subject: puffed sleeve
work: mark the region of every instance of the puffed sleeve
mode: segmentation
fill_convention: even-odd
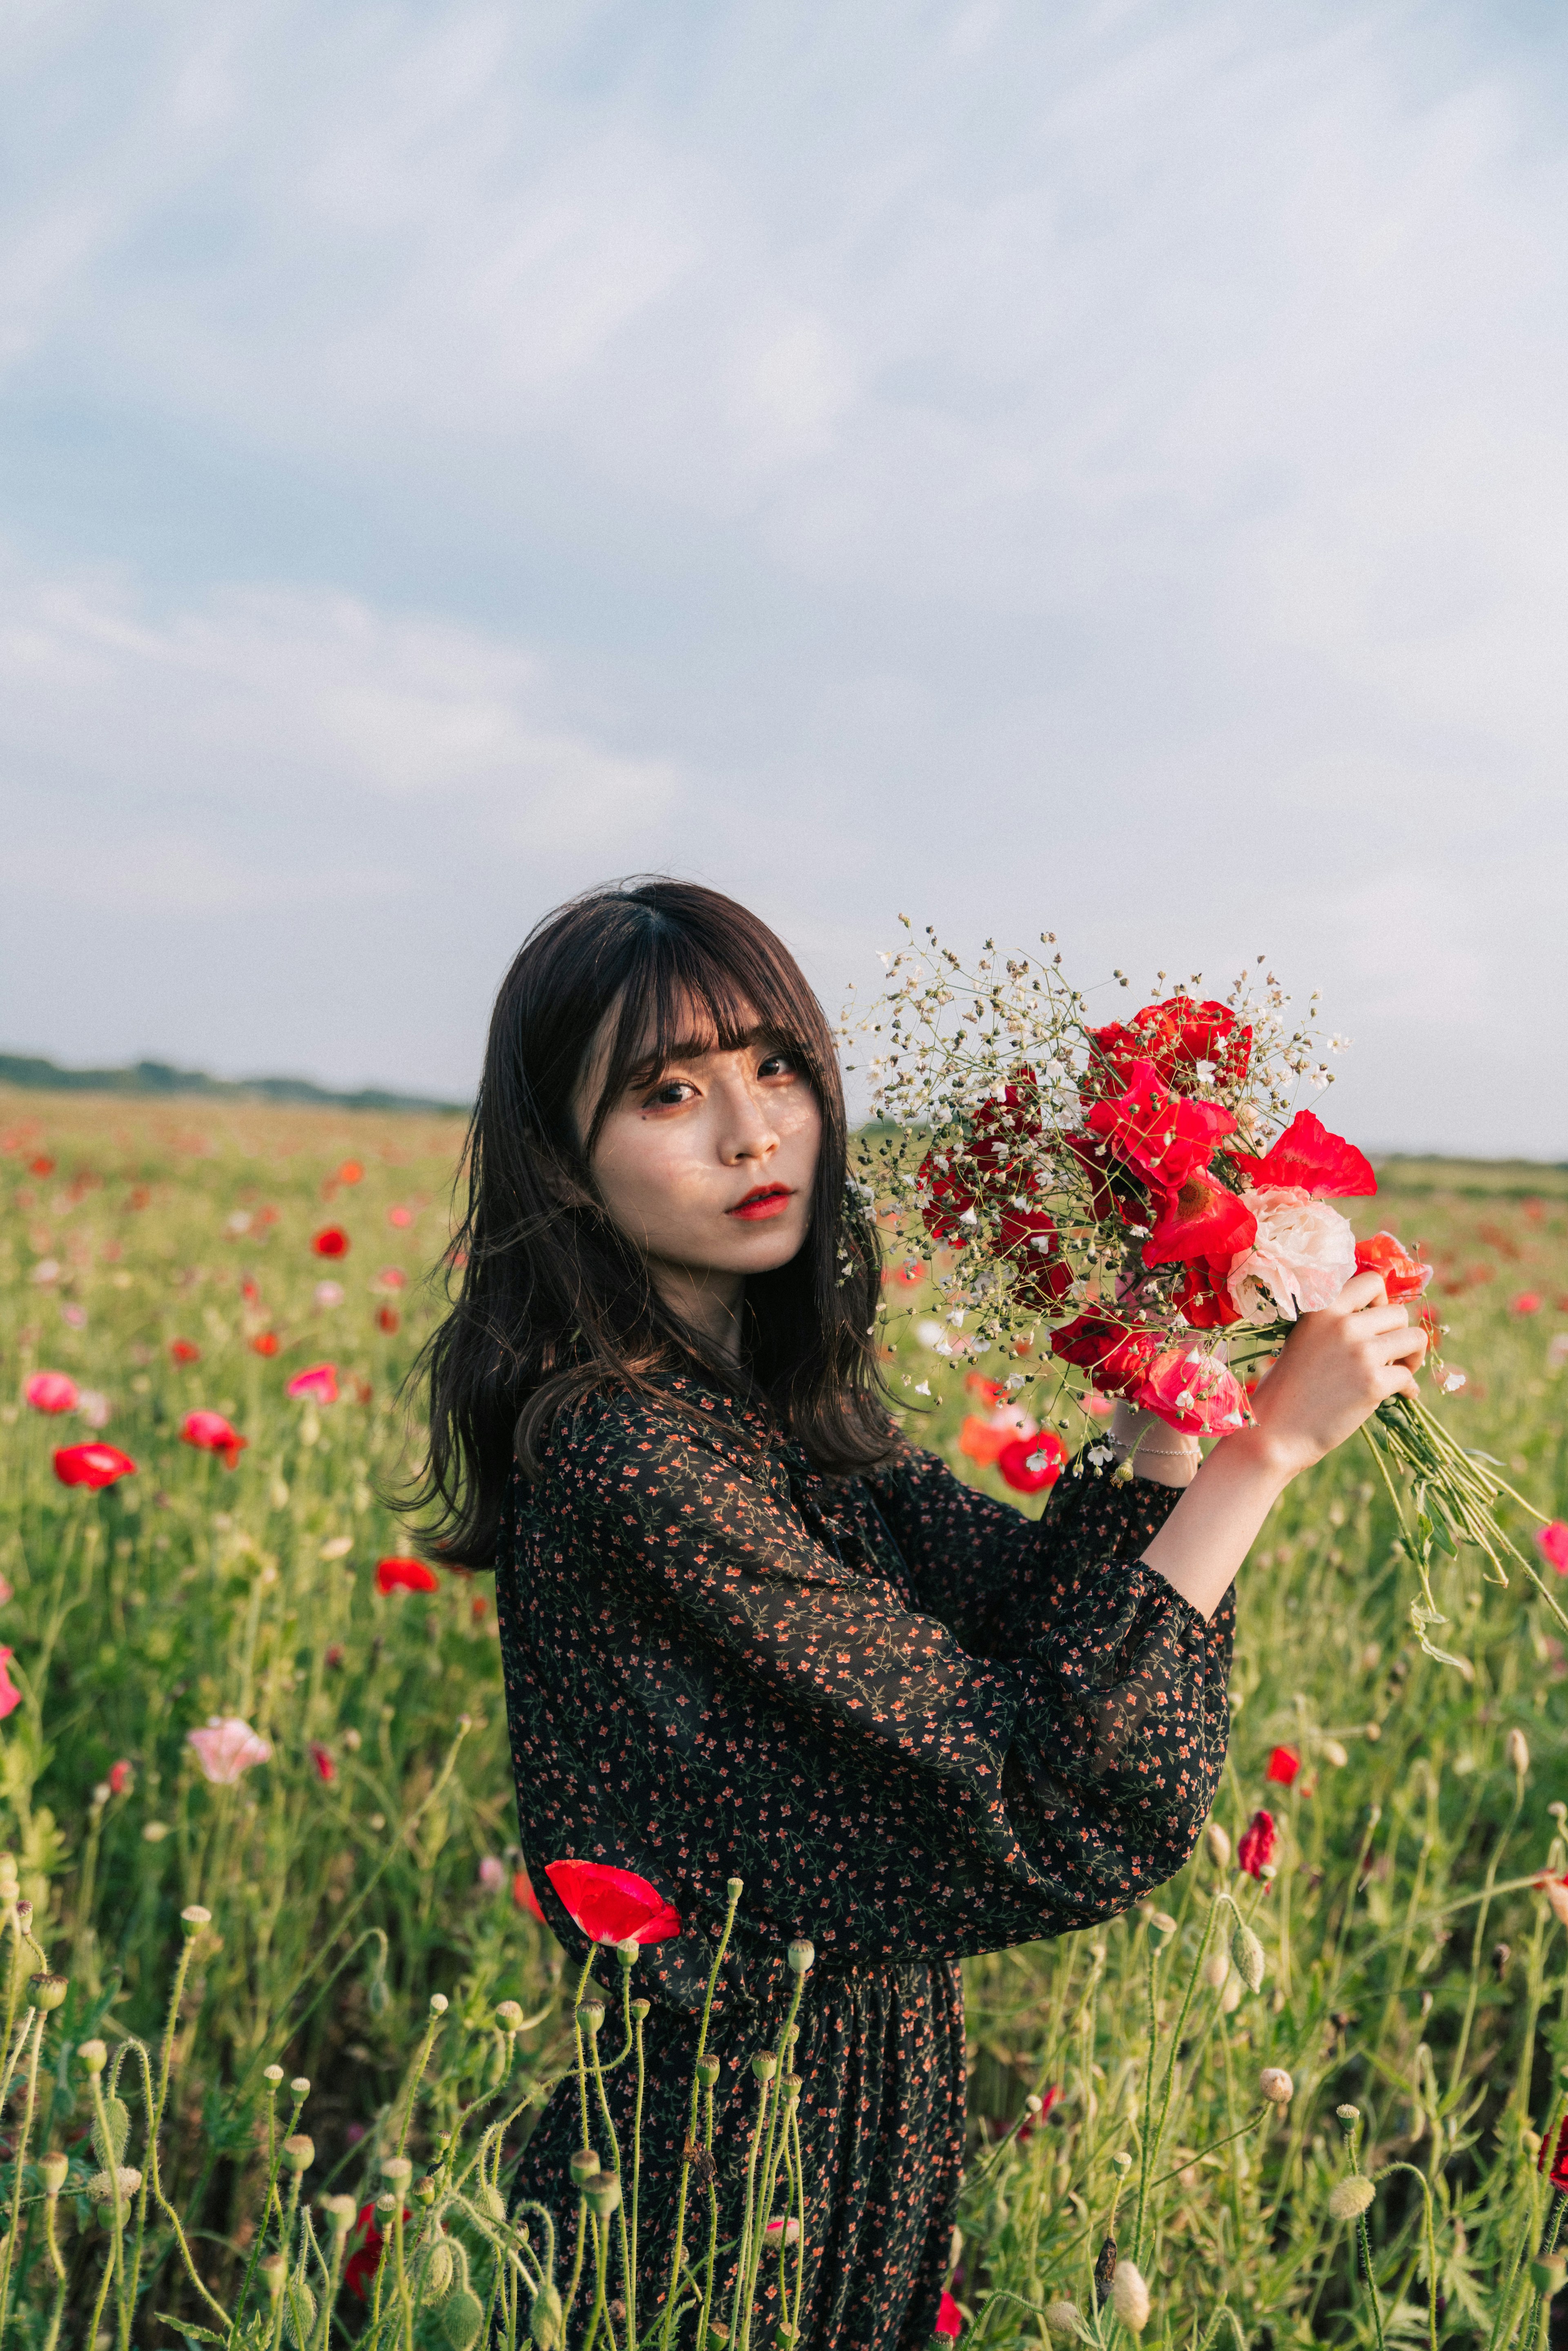
[[[1031,1578],[1014,1656],[1002,1662],[973,1654],[936,1614],[905,1608],[894,1588],[811,1538],[765,1452],[751,1456],[652,1402],[593,1398],[559,1421],[546,1450],[537,1500],[580,1568],[586,1614],[633,1594],[643,1624],[616,1704],[627,1720],[642,1716],[614,1776],[643,1787],[643,1828],[655,1834],[664,1796],[702,1824],[705,1848],[757,1889],[771,1919],[842,1958],[948,1958],[1085,1925],[1123,1909],[1182,1866],[1209,1807],[1225,1752],[1229,1633],[1226,1614],[1209,1623],[1101,1528],[1102,1481],[1063,1513],[1081,1513],[1086,1540],[1058,1541]]]

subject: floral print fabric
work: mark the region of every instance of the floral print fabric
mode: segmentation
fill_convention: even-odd
[[[812,2203],[807,2231],[811,2313],[801,2340],[826,2351],[886,2351],[926,2342],[936,2307],[962,2150],[964,2070],[957,1959],[1113,1917],[1179,1869],[1208,1810],[1224,1755],[1232,1614],[1229,1598],[1208,1622],[1137,1558],[1176,1498],[1168,1489],[1070,1473],[1038,1523],[959,1483],[941,1462],[911,1447],[875,1478],[828,1482],[760,1412],[692,1377],[670,1376],[657,1395],[593,1397],[558,1420],[533,1482],[518,1479],[498,1567],[497,1603],[524,1855],[550,1926],[580,1962],[588,1947],[549,1888],[544,1865],[563,1856],[612,1863],[648,1877],[680,1912],[686,1932],[643,1956],[635,1988],[653,2001],[643,2203],[644,2244],[658,2246],[679,2165],[695,2023],[732,1875],[746,1887],[709,2037],[724,2063],[719,2193],[736,2187],[751,2107],[744,2059],[776,2032],[789,1997],[783,1948],[797,1934],[816,1945],[797,2061]],[[523,2188],[572,2223],[567,2162],[581,2126],[563,2093],[525,2150]]]

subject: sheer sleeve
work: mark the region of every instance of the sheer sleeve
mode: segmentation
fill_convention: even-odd
[[[1003,1662],[972,1653],[934,1610],[909,1609],[885,1577],[863,1572],[806,1531],[778,1464],[637,1399],[590,1400],[556,1427],[535,1495],[556,1559],[572,1562],[580,1655],[595,1660],[573,1698],[603,1779],[646,1852],[660,1851],[675,1872],[738,1870],[778,1926],[807,1933],[837,1957],[950,1957],[1073,1928],[1118,1912],[1181,1867],[1209,1807],[1225,1750],[1228,1614],[1207,1623],[1159,1576],[1126,1558],[1117,1501],[1092,1477],[1046,1535],[989,1504],[975,1515],[953,1495],[931,1505],[950,1556],[966,1543],[1036,1551],[1016,1604],[1015,1654]],[[941,1569],[916,1570],[920,1596],[939,1591]],[[612,1698],[594,1686],[600,1669],[615,1681]]]

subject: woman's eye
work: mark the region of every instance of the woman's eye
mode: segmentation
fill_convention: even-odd
[[[758,1074],[761,1079],[793,1074],[793,1064],[789,1057],[782,1052],[768,1055],[759,1065]]]
[[[668,1081],[656,1087],[648,1098],[646,1106],[677,1106],[695,1091],[687,1081]]]

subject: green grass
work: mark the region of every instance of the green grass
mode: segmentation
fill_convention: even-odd
[[[114,2233],[83,2191],[100,2166],[83,2042],[170,2050],[160,2179],[203,2279],[226,2309],[264,2252],[270,2064],[311,2082],[302,2120],[316,2147],[304,2193],[373,2197],[404,2128],[417,2168],[506,2064],[517,2116],[485,2156],[498,2179],[527,2121],[526,2094],[570,2060],[573,2031],[558,1949],[511,1899],[513,1803],[488,1579],[445,1579],[435,1596],[376,1592],[375,1561],[409,1548],[379,1493],[409,1456],[397,1385],[441,1306],[423,1277],[443,1246],[457,1123],[341,1113],[0,1094],[0,1570],[12,1588],[0,1624],[22,1702],[0,1728],[0,1823],[39,1942],[70,1990],[46,2023],[26,2164],[16,2168],[28,2059],[12,2085],[0,2198],[23,2197],[9,2252],[5,2344],[84,2343]],[[1285,1498],[1242,1579],[1230,1761],[1215,1817],[1232,1841],[1271,1792],[1282,1838],[1268,1889],[1200,1853],[1156,1902],[1103,1929],[970,1964],[972,2161],[955,2292],[988,2346],[1044,2343],[1043,2305],[1071,2299],[1092,2341],[1131,2339],[1092,2297],[1092,2267],[1108,2234],[1149,2280],[1148,2344],[1522,2343],[1531,2284],[1518,2262],[1551,2206],[1532,2154],[1568,2063],[1568,1949],[1531,1877],[1568,1869],[1559,1816],[1568,1656],[1526,1587],[1490,1588],[1464,1553],[1439,1591],[1469,1678],[1422,1658],[1371,1457],[1353,1445]],[[1568,1506],[1561,1334],[1568,1331],[1568,1178],[1563,1172],[1404,1160],[1366,1208],[1435,1255],[1450,1357],[1469,1377],[1444,1415],[1546,1510]],[[51,1451],[95,1431],[21,1404],[26,1376],[57,1368],[108,1400],[103,1437],[137,1460],[138,1474],[94,1498],[57,1485]],[[154,2204],[134,2309],[107,2339],[172,2345],[206,2314]],[[998,1493],[959,1453],[964,1374],[919,1345],[920,1293],[898,1291],[889,1343],[938,1391],[923,1434]],[[1367,2221],[1377,2306],[1327,2199],[1349,2161],[1339,2105],[1360,2108],[1359,2164],[1382,2178]],[[244,1715],[275,1750],[231,1789],[203,1779],[186,1734],[225,1714]],[[1261,1991],[1203,1974],[1229,1938],[1226,1894],[1239,1902],[1267,1955]],[[234,1471],[179,1441],[186,1411],[221,1409],[248,1442]],[[41,2150],[71,2158],[57,2211],[63,2301],[47,2254]],[[333,1361],[343,1395],[319,1411],[285,1396],[293,1370]],[[165,2011],[191,1903],[207,1907],[174,2017]],[[134,2164],[145,2134],[133,2053],[122,2067]],[[1288,2069],[1296,2093],[1281,2113],[1257,2094],[1262,2067]],[[1263,1779],[1277,1743],[1304,1759],[1288,1792]],[[329,1221],[350,1234],[345,1259],[315,1257],[310,1237]],[[335,2342],[370,2324],[365,2304],[340,2295]],[[508,2042],[493,2011],[510,1998],[536,2022]],[[438,2314],[409,2317],[409,2341],[445,2341]],[[495,2249],[461,2220],[477,2280]],[[1522,1784],[1506,1756],[1513,1728],[1531,1750]],[[427,2028],[434,2038],[415,2095],[410,2073]]]

